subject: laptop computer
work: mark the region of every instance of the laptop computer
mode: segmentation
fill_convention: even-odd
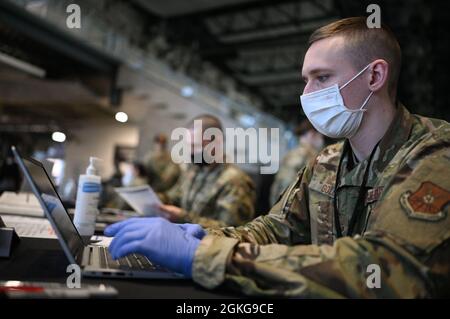
[[[85,244],[72,221],[59,196],[56,189],[42,163],[34,159],[22,157],[17,149],[13,146],[12,151],[18,164],[44,211],[45,215],[50,222],[55,232],[65,254],[70,263],[79,265],[82,271],[82,275],[93,277],[127,277],[144,278],[167,279],[179,279],[184,278],[183,275],[169,271],[159,266],[154,264],[145,257],[137,254],[133,254],[117,260],[113,260],[107,248],[108,247]]]

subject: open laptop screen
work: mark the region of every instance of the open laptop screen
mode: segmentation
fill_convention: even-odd
[[[39,196],[45,204],[48,212],[54,223],[57,228],[56,232],[62,237],[61,239],[65,242],[72,256],[76,257],[80,253],[84,246],[83,242],[69,215],[63,205],[50,178],[41,163],[31,159],[21,158],[23,163],[31,178],[31,183],[34,183],[39,194],[34,195]]]

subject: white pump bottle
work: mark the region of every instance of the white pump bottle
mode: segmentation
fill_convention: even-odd
[[[98,213],[98,205],[101,188],[101,178],[99,175],[99,167],[102,160],[95,157],[90,157],[90,163],[84,175],[80,175],[79,180],[75,208],[74,223],[78,231],[83,238],[88,240],[95,233],[95,227],[96,217]]]

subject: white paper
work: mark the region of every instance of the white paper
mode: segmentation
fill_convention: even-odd
[[[30,193],[24,193],[4,192],[0,198],[0,213],[29,216],[44,217],[44,213],[43,210],[34,194]]]
[[[90,245],[97,246],[109,247],[109,246],[114,238],[113,237],[109,237],[97,235],[95,235],[91,237],[91,241]]]
[[[19,216],[7,215],[2,215],[1,217],[4,222],[6,226],[14,228],[19,237],[44,238],[57,239],[56,235],[50,223],[47,219],[43,218],[39,218]]]
[[[153,190],[149,185],[142,185],[144,186],[129,187],[115,188],[115,190],[135,211],[141,215],[150,216],[157,216],[161,214],[159,207],[162,203],[159,198]]]

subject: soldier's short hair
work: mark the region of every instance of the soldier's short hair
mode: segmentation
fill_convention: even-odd
[[[368,28],[366,20],[366,17],[352,17],[339,20],[324,26],[313,32],[309,39],[309,45],[322,39],[337,36],[341,36],[345,38],[345,48],[348,53],[356,64],[355,67],[361,69],[375,59],[383,59],[389,64],[388,87],[390,97],[395,101],[397,91],[397,87],[401,66],[401,48],[394,34],[386,25],[382,24],[380,28]]]

